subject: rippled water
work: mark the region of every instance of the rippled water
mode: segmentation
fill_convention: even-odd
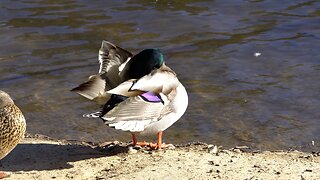
[[[264,149],[281,149],[291,147],[308,145],[311,141],[320,144],[320,84],[319,80],[320,74],[320,1],[292,0],[272,1],[260,0],[208,1],[194,0],[176,1],[160,0],[156,1],[142,0],[113,1],[55,0],[34,1],[30,0],[2,0],[0,7],[0,88],[10,93],[23,111],[27,119],[29,132],[43,134],[58,138],[84,140],[97,142],[115,140],[130,140],[130,135],[104,126],[100,120],[81,118],[83,113],[99,110],[97,105],[69,91],[98,70],[97,55],[102,39],[108,40],[135,53],[145,48],[157,47],[164,51],[167,63],[175,70],[188,90],[190,103],[189,107],[184,117],[165,132],[165,141],[175,143],[185,143],[198,140],[230,147],[237,145],[246,145]]]

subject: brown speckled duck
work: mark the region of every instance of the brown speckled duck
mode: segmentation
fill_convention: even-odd
[[[10,96],[5,92],[0,90],[0,160],[6,156],[7,154],[11,152],[23,137],[26,129],[26,122],[24,117],[21,111],[20,110],[14,103]],[[5,177],[9,175],[5,173],[0,171],[0,179]]]

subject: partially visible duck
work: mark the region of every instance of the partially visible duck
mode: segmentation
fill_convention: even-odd
[[[20,110],[14,103],[10,96],[5,92],[0,90],[0,160],[2,159],[14,149],[19,142],[23,137],[26,129],[26,122],[24,117],[21,111]],[[8,176],[9,175],[5,173],[0,171],[0,179]]]

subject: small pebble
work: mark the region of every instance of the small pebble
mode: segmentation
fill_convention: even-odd
[[[105,180],[105,178],[101,177],[96,177],[96,180]]]
[[[172,144],[167,144],[167,149],[175,149],[175,146]]]
[[[239,149],[249,149],[249,147],[244,145],[245,146],[237,146],[234,148]]]
[[[312,155],[315,157],[320,156],[320,152],[314,152],[313,150]]]
[[[215,145],[208,145],[208,151],[209,153],[218,155],[219,150],[217,146]]]
[[[134,154],[138,152],[138,150],[134,149],[131,145],[128,150],[129,155],[130,154]]]
[[[239,149],[234,149],[233,151],[237,153],[241,153],[241,150]]]
[[[153,151],[150,151],[142,149],[142,152],[148,154],[153,154],[151,152]]]

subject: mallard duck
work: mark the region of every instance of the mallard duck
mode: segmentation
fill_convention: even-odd
[[[178,79],[175,72],[164,64],[163,55],[159,49],[146,49],[134,56],[129,52],[106,41],[103,41],[99,56],[100,67],[99,74],[91,76],[88,81],[73,90],[86,97],[99,103],[105,102],[102,111],[94,113],[85,114],[84,117],[100,117],[109,126],[120,130],[132,132],[132,141],[133,145],[149,146],[154,149],[160,149],[165,146],[162,142],[162,132],[178,120],[184,113],[188,105],[188,96],[184,87]],[[141,143],[137,141],[136,134],[158,134],[158,140],[156,144],[150,143]]]
[[[24,117],[21,111],[20,110],[14,103],[10,96],[5,92],[0,90],[0,160],[13,150],[18,143],[23,137],[26,129],[26,122]],[[4,177],[9,176],[5,173],[0,171],[0,179]]]

